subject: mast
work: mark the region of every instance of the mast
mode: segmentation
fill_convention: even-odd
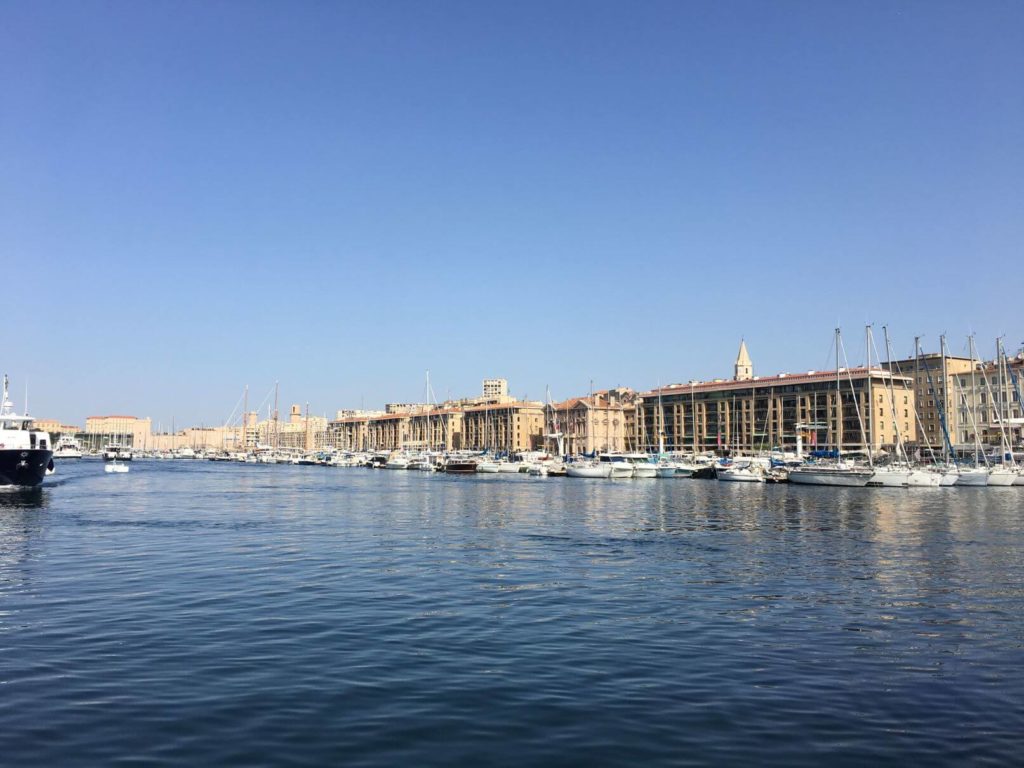
[[[248,398],[248,385],[245,385],[243,411],[241,439],[242,451],[247,451],[247,420]]]
[[[865,446],[868,453],[870,463],[873,451],[875,430],[874,431],[875,420],[873,416],[873,404],[871,380],[871,348],[873,341],[871,324],[866,324],[865,331],[866,371],[865,387],[867,395],[867,405],[865,417],[866,424],[864,434]],[[851,394],[856,398],[856,394],[851,386]]]
[[[695,386],[692,379],[690,383],[691,395],[691,404],[692,438],[693,450],[694,458],[696,458],[697,450],[697,426],[695,402]]]
[[[842,432],[842,418],[840,368],[840,352],[841,332],[838,326],[835,331],[836,367],[836,390],[835,394],[836,402],[835,417],[836,421],[835,436],[834,434],[837,456],[837,460],[841,460]]]
[[[1006,425],[1012,416],[1010,402],[1010,384],[1008,376],[1008,366],[1005,351],[1002,345],[1002,337],[997,337],[997,362],[1000,372],[1000,404],[1001,424]],[[1016,466],[1013,450],[1012,428],[1005,428],[1006,449],[1012,466]]]
[[[975,445],[976,455],[975,460],[977,463],[977,454],[980,453],[986,466],[990,465],[989,464],[988,458],[983,449],[978,426],[978,417],[979,415],[977,406],[980,399],[977,389],[975,373],[976,368],[974,336],[973,334],[968,337],[971,363],[972,377],[972,395],[974,402],[971,409],[972,417],[972,422],[975,434]],[[985,380],[983,371],[983,382]]]
[[[946,349],[945,335],[943,333],[940,338],[941,373],[942,377],[942,397],[941,401],[942,405],[941,412],[943,416],[942,421],[942,426],[945,433],[946,431],[943,449],[944,464],[948,465],[950,460],[950,442],[946,425],[950,411],[948,400],[949,391],[948,382],[948,371]]]
[[[997,337],[996,342],[997,370],[1000,376],[999,387],[999,421],[1004,453],[1002,459],[1004,465],[1009,457],[1010,466],[1016,468],[1016,462],[1013,456],[1012,439],[1006,428],[1007,418],[1009,417],[1007,400],[1008,388],[1002,373],[1003,354],[1001,337]]]
[[[659,429],[658,433],[659,437],[659,456],[665,454],[665,440],[664,413],[662,399],[662,393],[659,380],[658,387],[658,401],[659,423]]]
[[[279,382],[275,380],[274,410],[273,415],[273,436],[272,443],[275,450],[279,447],[278,442],[279,431],[278,427],[279,413],[278,406],[279,386]]]

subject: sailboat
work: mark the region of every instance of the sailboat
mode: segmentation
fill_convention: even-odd
[[[990,468],[988,484],[992,486],[1013,486],[1019,475],[1007,437],[1002,412],[996,415],[999,424],[1001,456],[999,464]],[[997,404],[995,399],[983,365],[981,371],[983,384],[993,407]],[[974,357],[973,337],[971,337],[971,346],[972,362]],[[997,360],[998,360],[1001,342],[997,339]],[[1005,395],[1005,390],[1001,394]]]
[[[968,401],[960,384],[959,377],[955,377],[957,387],[961,395],[962,402],[969,405],[967,412],[973,432],[974,440],[975,466],[970,468],[961,467],[960,476],[955,485],[959,487],[984,487],[988,485],[990,473],[980,440],[980,436],[975,413],[976,409],[977,388],[975,378],[976,368],[973,355],[973,343],[971,343],[971,379],[972,401]],[[985,466],[977,466],[979,456]]]
[[[874,474],[874,470],[853,465],[842,461],[841,454],[842,441],[841,436],[842,411],[840,367],[840,355],[841,335],[840,328],[835,328],[836,361],[836,388],[835,392],[836,406],[836,428],[835,432],[836,462],[829,464],[815,463],[794,468],[789,475],[790,482],[797,484],[855,487],[865,487]]]

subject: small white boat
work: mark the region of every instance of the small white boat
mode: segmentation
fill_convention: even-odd
[[[765,476],[759,467],[747,465],[743,466],[720,467],[716,469],[717,480],[729,482],[765,483]]]
[[[104,465],[104,471],[107,473],[125,473],[129,472],[129,468],[128,464],[118,463],[117,464],[116,460]]]
[[[834,464],[810,464],[796,467],[789,472],[789,482],[795,484],[851,487],[865,487],[874,474],[874,470],[841,463]]]
[[[69,434],[62,434],[55,447],[53,455],[54,458],[69,459],[81,458],[83,454],[80,443],[76,440],[74,436]]]
[[[400,470],[408,469],[411,462],[410,457],[400,454],[395,454],[390,456],[384,466],[385,469]]]
[[[691,478],[696,468],[692,464],[676,461],[663,461],[659,462],[656,466],[657,477],[662,478]]]
[[[568,477],[585,478],[610,478],[612,467],[610,463],[588,462],[574,462],[566,464],[566,473]]]
[[[500,472],[499,462],[495,461],[482,461],[477,463],[477,472],[479,473],[496,474]]]

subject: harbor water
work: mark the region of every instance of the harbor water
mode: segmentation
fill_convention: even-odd
[[[0,496],[0,763],[7,765],[646,765],[1018,765],[1024,748],[1024,489],[852,489],[681,480],[578,480],[505,475],[459,477],[369,469],[136,461],[127,475],[106,475],[99,461],[63,462],[41,491]]]

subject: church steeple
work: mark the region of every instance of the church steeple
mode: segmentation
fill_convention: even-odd
[[[742,338],[734,369],[734,380],[739,381],[745,381],[753,379],[753,365],[744,340]]]

